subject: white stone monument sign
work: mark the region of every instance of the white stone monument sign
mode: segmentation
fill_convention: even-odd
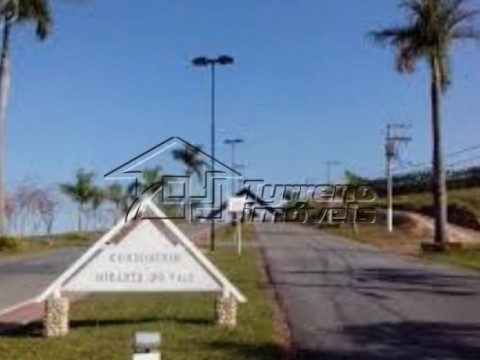
[[[139,211],[148,211],[158,218],[154,220],[144,219],[129,221],[122,220],[99,240],[37,298],[37,301],[47,301],[46,308],[57,313],[62,311],[55,307],[56,302],[61,308],[65,308],[65,298],[61,298],[63,293],[121,293],[204,292],[219,293],[221,297],[216,307],[221,314],[217,314],[217,319],[224,319],[220,325],[234,326],[235,320],[224,314],[236,315],[236,302],[245,303],[246,299],[241,293],[196,247],[170,219],[149,199],[140,205]],[[46,324],[46,333],[52,336],[65,335],[65,325],[57,326],[63,331],[54,331],[58,324]],[[65,324],[65,319],[60,316],[46,316],[45,319],[56,319]]]

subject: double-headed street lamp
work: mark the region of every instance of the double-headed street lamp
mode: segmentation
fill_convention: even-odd
[[[234,62],[234,58],[226,55],[223,55],[216,58],[198,57],[192,60],[192,65],[200,67],[210,67],[211,71],[211,165],[212,177],[215,173],[215,69],[217,65],[232,65]],[[215,250],[215,226],[214,217],[211,220],[210,245],[210,250],[213,251]]]

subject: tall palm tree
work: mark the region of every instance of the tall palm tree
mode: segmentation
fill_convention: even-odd
[[[81,232],[82,230],[82,216],[85,210],[85,206],[88,202],[92,201],[92,197],[95,191],[94,180],[94,172],[87,172],[83,170],[79,170],[76,174],[75,179],[73,183],[60,184],[60,189],[66,196],[70,197],[73,201],[77,203],[78,207],[78,231]]]
[[[93,217],[94,224],[92,225],[96,226],[99,222],[99,211],[101,207],[104,203],[107,198],[105,192],[102,188],[97,186],[93,186],[90,193],[90,197],[89,200],[91,208],[91,212]]]
[[[409,73],[413,72],[418,61],[424,59],[430,69],[431,83],[431,95],[433,150],[433,166],[432,189],[435,212],[435,242],[439,249],[443,249],[447,240],[446,228],[447,224],[447,190],[442,145],[442,132],[441,105],[442,95],[447,89],[450,83],[449,58],[453,45],[459,41],[472,39],[476,40],[480,39],[480,34],[470,21],[478,14],[477,10],[467,9],[466,4],[467,0],[406,0],[401,3],[401,8],[407,12],[408,18],[408,23],[402,26],[383,29],[372,33],[373,37],[382,44],[388,44],[396,50],[396,68],[401,73]]]
[[[148,168],[144,169],[141,175],[135,182],[130,184],[127,191],[130,196],[135,197],[142,195],[144,191],[148,191],[151,193],[155,192],[163,183],[163,174],[161,166],[154,166],[156,167]]]
[[[121,184],[117,183],[113,183],[105,189],[105,193],[106,199],[112,203],[114,207],[115,213],[115,219],[121,214],[127,211],[128,207],[127,202],[128,197],[123,188]]]
[[[172,155],[174,159],[183,163],[186,169],[185,171],[187,176],[192,176],[190,175],[196,174],[199,180],[202,178],[202,169],[208,164],[200,157],[201,151],[201,146],[193,146],[185,144],[183,148],[173,150]]]
[[[12,26],[30,23],[35,26],[37,39],[43,40],[49,35],[52,23],[49,2],[48,0],[10,0],[0,13],[0,20],[3,26],[2,42],[0,54],[0,234],[4,234],[5,230],[5,216],[6,194],[4,180],[5,176],[4,172],[5,168],[5,126],[10,87],[10,39]]]

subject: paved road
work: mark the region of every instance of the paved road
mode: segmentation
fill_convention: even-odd
[[[38,295],[64,270],[77,258],[85,251],[85,248],[79,247],[58,249],[35,255],[17,259],[8,259],[0,262],[0,312],[21,302],[27,301]]]
[[[274,284],[286,309],[294,340],[300,350],[297,359],[334,360],[338,359],[353,360],[383,360],[387,359],[404,360],[433,360],[480,359],[480,276],[473,273],[440,265],[427,265],[416,260],[385,253],[368,246],[320,233],[314,229],[289,225],[265,225],[257,227]]]
[[[73,247],[69,248],[57,249],[35,255],[28,256],[21,258],[7,259],[0,261],[0,314],[12,307],[36,297],[79,257],[88,248],[82,247]],[[203,224],[190,224],[184,223],[179,226],[187,236],[191,237],[207,229],[207,225]]]

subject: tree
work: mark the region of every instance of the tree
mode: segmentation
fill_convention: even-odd
[[[369,183],[369,180],[365,178],[363,178],[351,171],[347,170],[346,169],[344,176],[346,183],[350,185],[357,186],[365,185]]]
[[[479,31],[469,22],[478,14],[477,10],[467,9],[465,4],[469,0],[406,0],[401,3],[401,8],[407,12],[409,22],[403,26],[388,28],[372,33],[373,38],[382,44],[388,44],[396,50],[396,68],[401,73],[410,73],[414,71],[419,60],[425,60],[430,70],[431,82],[431,96],[433,151],[433,166],[432,189],[435,211],[435,241],[439,248],[443,249],[447,240],[446,228],[447,224],[447,200],[446,177],[443,157],[442,140],[441,100],[450,83],[449,58],[453,45],[459,41],[471,39],[478,40],[480,36]]]
[[[186,175],[190,177],[191,175],[196,174],[199,180],[202,178],[202,170],[207,164],[201,157],[201,146],[193,146],[186,144],[183,148],[179,149],[173,149],[172,154],[174,160],[179,161],[184,164],[186,169],[185,171]]]
[[[93,218],[94,224],[94,226],[98,224],[100,219],[99,215],[99,211],[106,199],[106,195],[103,189],[97,186],[93,186],[91,190],[89,198],[89,202],[91,207],[91,214]]]
[[[5,126],[10,87],[10,38],[12,25],[22,25],[27,23],[31,23],[35,25],[37,38],[43,40],[49,35],[51,28],[52,21],[50,11],[49,0],[9,0],[0,13],[0,21],[3,21],[2,45],[0,55],[0,234],[5,234],[5,212],[6,194],[4,181],[5,159]]]
[[[130,184],[127,191],[129,195],[135,198],[141,195],[146,191],[153,193],[161,187],[163,183],[163,175],[161,166],[154,166],[156,167],[144,169],[140,177],[134,183]]]
[[[120,215],[128,210],[128,206],[127,201],[128,197],[126,193],[124,192],[124,188],[118,183],[113,183],[108,186],[105,190],[106,199],[112,203],[114,208],[114,218],[117,219]]]
[[[19,216],[19,227],[17,230],[20,234],[25,235],[27,225],[31,226],[31,233],[35,235],[43,224],[46,236],[50,236],[56,214],[57,207],[58,203],[56,197],[51,189],[43,188],[28,183],[24,183],[19,186],[11,200],[10,200],[14,208],[15,215]]]
[[[52,192],[45,190],[39,189],[36,205],[36,209],[38,213],[41,220],[45,227],[45,231],[47,238],[51,235],[54,222],[56,214],[56,210],[58,203]]]
[[[73,183],[60,184],[60,189],[66,196],[70,197],[73,201],[77,203],[78,207],[78,231],[81,232],[82,230],[82,216],[85,210],[85,206],[92,198],[94,191],[94,172],[87,172],[83,170],[79,170],[76,174],[75,179]]]

